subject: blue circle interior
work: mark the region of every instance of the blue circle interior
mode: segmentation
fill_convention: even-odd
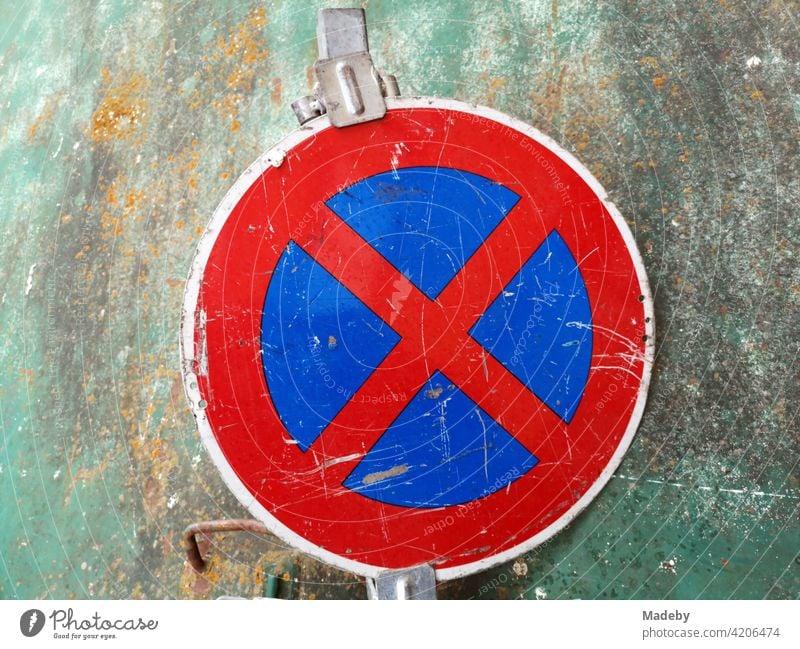
[[[269,284],[263,310],[261,340],[264,370],[271,398],[288,434],[302,453],[307,451],[350,399],[360,399],[359,388],[402,338],[292,240],[282,253]],[[504,488],[535,467],[539,460],[437,368],[415,394],[389,392],[367,403],[376,408],[389,401],[401,401],[407,405],[343,482],[344,487],[383,503],[416,508],[433,508],[467,503]],[[416,167],[391,170],[362,180],[330,198],[326,205],[427,296],[434,300],[520,199],[513,191],[482,176],[455,169],[436,167]],[[586,386],[592,354],[591,308],[583,278],[573,255],[557,231],[552,231],[468,333],[567,424],[573,418]]]

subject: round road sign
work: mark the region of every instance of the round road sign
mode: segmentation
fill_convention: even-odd
[[[366,576],[424,563],[433,564],[440,579],[462,576],[507,560],[543,542],[568,524],[608,481],[630,443],[643,410],[653,352],[653,313],[646,278],[631,232],[598,183],[580,163],[537,130],[497,112],[449,100],[390,97],[385,118],[338,130],[323,116],[304,126],[256,161],[235,184],[214,215],[195,258],[186,293],[182,337],[185,383],[202,438],[227,484],[252,514],[288,543],[331,564]]]

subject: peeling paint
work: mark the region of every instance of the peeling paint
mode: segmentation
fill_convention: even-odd
[[[393,477],[405,474],[409,469],[408,465],[403,464],[394,467],[390,469],[369,474],[364,477],[362,481],[364,485],[369,485]]]

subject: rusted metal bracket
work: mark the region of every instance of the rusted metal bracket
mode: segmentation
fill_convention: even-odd
[[[260,522],[249,519],[229,519],[225,520],[205,521],[189,525],[184,531],[183,538],[187,554],[187,560],[195,571],[200,574],[204,573],[209,566],[203,558],[199,548],[197,535],[209,535],[214,533],[236,531],[246,531],[259,534],[269,534],[268,529]]]
[[[342,127],[382,118],[386,111],[385,97],[391,97],[400,95],[396,77],[379,72],[373,64],[368,45],[365,14],[363,9],[323,9],[318,12],[317,27],[317,39],[319,58],[313,66],[317,80],[313,95],[303,97],[292,103],[292,107],[301,125],[327,112],[332,126]]]
[[[424,564],[412,568],[401,570],[390,570],[380,573],[374,578],[366,578],[368,598],[372,600],[436,600],[436,581],[434,569],[430,565]]]

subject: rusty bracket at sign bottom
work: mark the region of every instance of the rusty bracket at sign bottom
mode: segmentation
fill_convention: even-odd
[[[223,520],[205,521],[189,525],[185,530],[183,536],[184,544],[186,549],[188,562],[197,573],[201,574],[205,572],[208,566],[200,551],[197,539],[197,534],[208,535],[219,532],[246,531],[259,534],[269,534],[268,529],[260,522],[249,519],[229,519]]]

